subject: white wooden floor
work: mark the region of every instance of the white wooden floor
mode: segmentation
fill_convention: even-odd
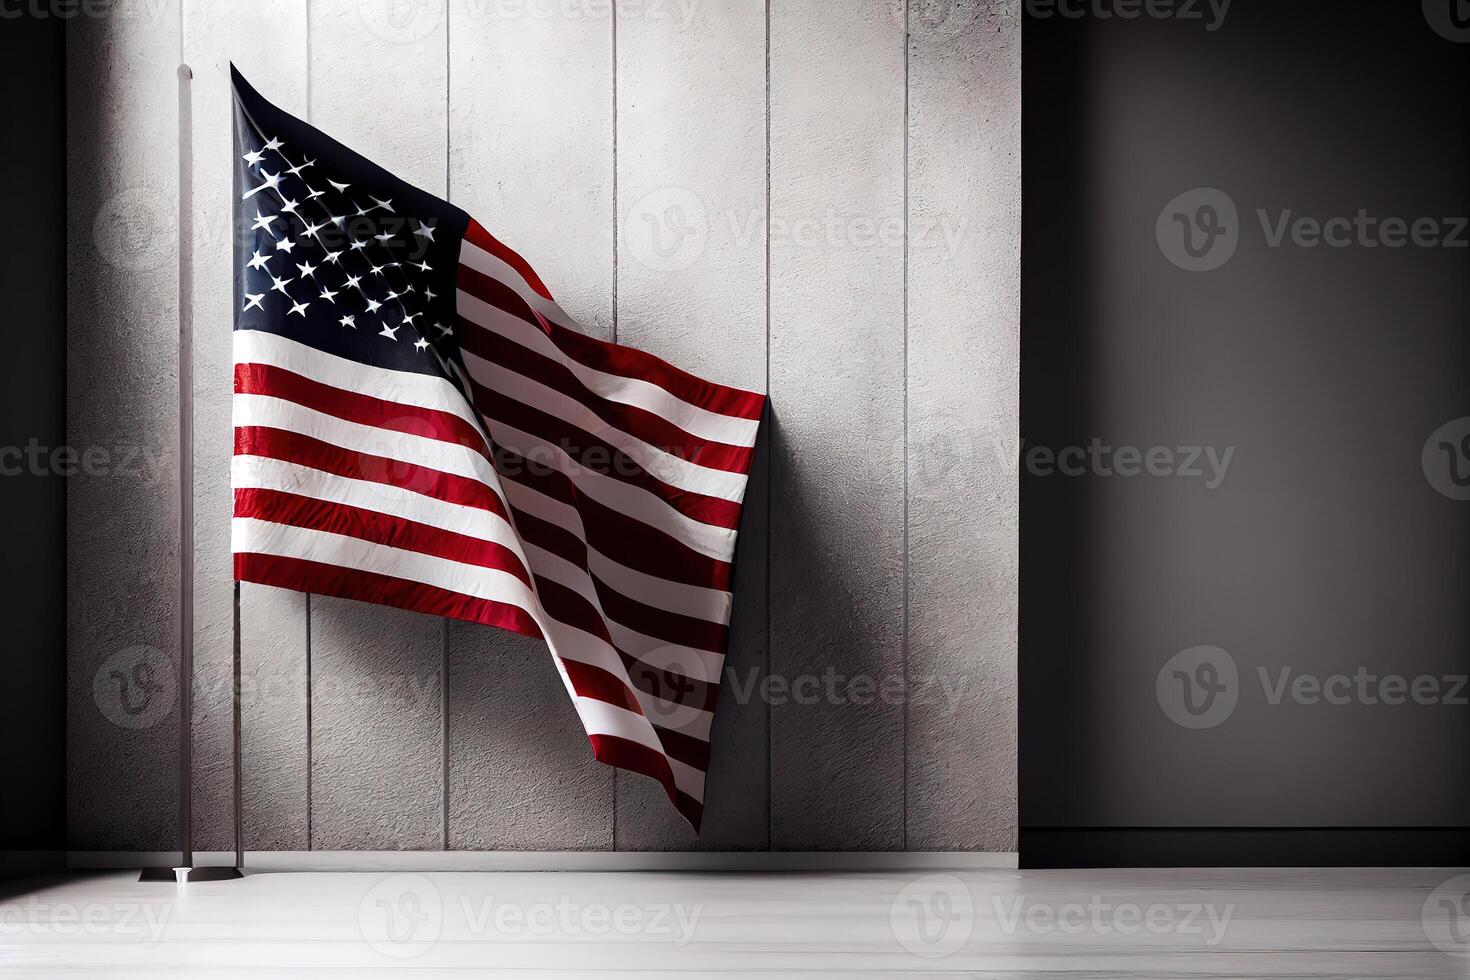
[[[0,883],[0,976],[358,976],[601,975],[892,976],[929,972],[991,977],[1470,977],[1470,876],[1451,871],[1274,871],[966,871],[955,874],[471,873],[399,874],[261,873],[239,881],[175,886],[137,883],[135,874],[115,872],[46,882]]]

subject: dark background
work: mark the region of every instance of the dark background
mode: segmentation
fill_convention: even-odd
[[[5,245],[0,266],[0,338],[0,446],[24,449],[32,439],[50,450],[65,444],[65,162],[63,23],[58,18],[11,17],[0,23],[0,112],[0,177],[5,187]],[[2,805],[0,809],[0,876],[60,865],[64,828],[65,732],[65,496],[61,477],[32,474],[24,461],[9,455],[0,460],[0,517],[6,530],[0,550],[0,637],[4,638],[0,687],[0,745],[4,746]],[[18,462],[25,472],[11,476]]]
[[[1436,493],[1421,466],[1421,448],[1440,424],[1470,414],[1470,232],[1460,232],[1460,248],[1269,247],[1257,215],[1425,217],[1470,215],[1469,47],[1432,31],[1420,3],[1236,0],[1218,31],[1180,20],[1027,19],[1024,32],[1022,430],[1026,446],[1235,446],[1224,485],[1210,492],[1198,478],[1037,476],[1022,465],[1020,617],[1022,862],[1029,865],[1470,863],[1470,707],[1268,703],[1257,672],[1421,675],[1470,674],[1470,505]],[[1196,186],[1223,189],[1239,208],[1238,251],[1216,272],[1185,272],[1164,257],[1154,226],[1167,201]],[[1169,721],[1154,692],[1158,671],[1173,654],[1204,643],[1227,650],[1239,668],[1238,707],[1217,727],[1192,731]]]

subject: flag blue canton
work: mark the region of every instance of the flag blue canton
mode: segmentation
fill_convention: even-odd
[[[237,73],[234,114],[236,327],[277,333],[320,350],[377,367],[438,375],[454,380],[456,267],[467,215],[447,203],[412,186],[261,99]]]

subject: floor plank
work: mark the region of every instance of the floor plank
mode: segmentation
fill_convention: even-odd
[[[1438,870],[998,871],[944,873],[754,874],[659,873],[253,874],[241,881],[175,886],[137,883],[134,874],[114,872],[0,885],[0,976],[63,976],[85,970],[119,978],[171,972],[191,976],[428,976],[459,972],[581,976],[625,973],[838,976],[954,975],[1017,978],[1069,975],[1096,977],[1455,977],[1470,974],[1470,937],[1464,913],[1470,877]]]

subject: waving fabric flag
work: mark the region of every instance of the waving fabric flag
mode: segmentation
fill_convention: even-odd
[[[764,396],[704,381],[657,358],[581,334],[528,263],[461,210],[406,183],[264,100],[234,72],[235,242],[233,553],[237,580],[377,603],[499,627],[545,639],[599,761],[658,779],[680,813],[699,828],[711,728],[728,629],[736,536]]]

